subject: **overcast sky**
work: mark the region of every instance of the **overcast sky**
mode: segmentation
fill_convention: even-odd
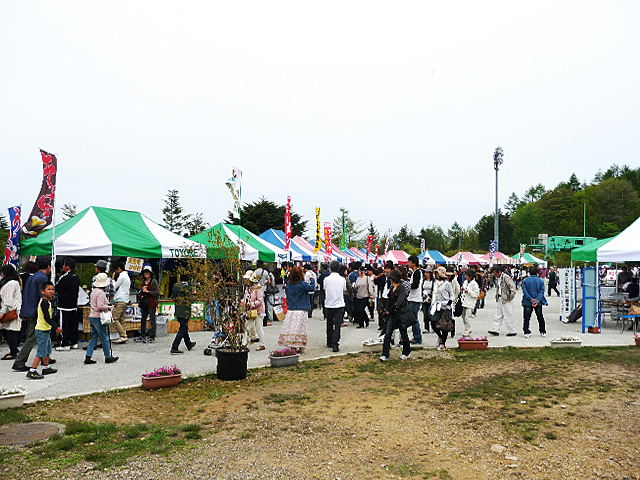
[[[495,179],[491,155],[497,146],[504,148],[504,163],[500,171],[500,206],[514,190],[520,195],[533,183],[552,188],[575,172],[581,180],[591,181],[597,170],[613,164],[640,165],[640,1],[463,2],[296,2],[160,2],[49,2],[0,0],[0,163],[3,175],[0,209],[21,203],[28,214],[40,187],[42,168],[38,148],[58,154],[57,206],[74,202],[80,211],[90,205],[136,210],[161,223],[162,200],[168,189],[178,189],[186,212],[202,212],[211,225],[222,220],[233,203],[225,184],[234,164],[243,170],[243,202],[252,202],[263,196],[283,205],[290,194],[295,212],[302,214],[313,230],[314,207],[321,207],[321,221],[335,219],[341,206],[351,211],[354,220],[373,221],[380,232],[407,224],[417,232],[423,226],[436,223],[446,229],[455,221],[467,227],[493,211]]]

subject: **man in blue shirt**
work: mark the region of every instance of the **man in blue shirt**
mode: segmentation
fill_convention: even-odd
[[[539,326],[539,332],[542,337],[546,336],[545,322],[542,311],[542,306],[548,304],[544,295],[545,291],[545,284],[543,280],[538,277],[538,271],[536,266],[530,268],[530,276],[525,279],[522,283],[522,288],[523,296],[522,301],[524,321],[523,328],[526,339],[531,337],[531,332],[529,328],[530,320],[533,311],[535,311]]]

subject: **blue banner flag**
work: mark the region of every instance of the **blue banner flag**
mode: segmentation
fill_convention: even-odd
[[[3,265],[12,264],[17,270],[18,264],[20,229],[20,206],[10,207],[9,209],[10,231],[5,250]]]

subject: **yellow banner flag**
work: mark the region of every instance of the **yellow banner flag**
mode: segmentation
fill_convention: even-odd
[[[320,214],[320,208],[316,206],[316,236],[314,248],[313,253],[317,253],[321,248],[321,235]]]

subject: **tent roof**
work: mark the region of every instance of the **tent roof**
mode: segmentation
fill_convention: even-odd
[[[640,238],[640,218],[638,218],[632,224],[619,234],[598,249],[597,254],[597,260],[600,262],[615,262],[640,261],[640,243],[637,238]]]
[[[476,265],[481,263],[485,264],[489,262],[480,258],[481,257],[470,252],[462,252],[462,251],[455,254],[450,257],[453,262],[457,264],[465,264]]]
[[[263,239],[279,248],[284,250],[285,246],[285,233],[281,230],[269,229],[258,236]],[[317,255],[307,252],[295,243],[292,238],[290,245],[291,259],[295,261],[310,261],[314,262],[317,261]]]
[[[404,265],[408,264],[408,255],[404,251],[400,250],[390,250],[384,255],[383,259],[386,263],[386,261],[391,261],[395,264]]]
[[[327,255],[324,249],[324,242],[320,241],[322,246],[320,250],[314,254],[313,253],[314,246],[309,242],[305,239],[299,236],[297,236],[292,239],[296,244],[313,255],[317,255],[318,261],[324,261],[324,257]],[[343,263],[349,262],[355,256],[350,252],[343,252],[339,251],[338,247],[333,246],[331,258],[333,260],[337,260]]]
[[[436,250],[426,250],[425,252],[420,254],[418,257],[420,260],[424,260],[425,256],[433,260],[436,264],[440,264],[455,263],[447,257]]]
[[[239,247],[241,246],[244,251],[241,260],[262,260],[268,262],[280,262],[289,260],[289,253],[261,238],[239,225],[220,223],[194,236],[190,237],[191,240],[198,242],[209,247],[208,256],[219,259],[220,253],[215,251],[209,243],[209,234],[215,234],[219,235],[224,239]]]
[[[547,262],[543,260],[538,258],[527,252],[526,251],[521,259],[520,260],[519,253],[511,257],[513,259],[517,260],[521,264],[540,264],[546,266]]]
[[[611,237],[604,239],[598,240],[578,248],[573,249],[571,252],[571,260],[576,261],[597,262],[598,258],[597,256],[599,248],[613,240],[616,237]]]
[[[55,252],[56,256],[119,256],[147,258],[178,258],[188,256],[194,250],[197,256],[204,256],[205,252],[200,245],[170,231],[157,224],[139,212],[92,206],[56,226]],[[38,237],[22,239],[20,243],[20,255],[52,255],[53,228],[42,231]]]

